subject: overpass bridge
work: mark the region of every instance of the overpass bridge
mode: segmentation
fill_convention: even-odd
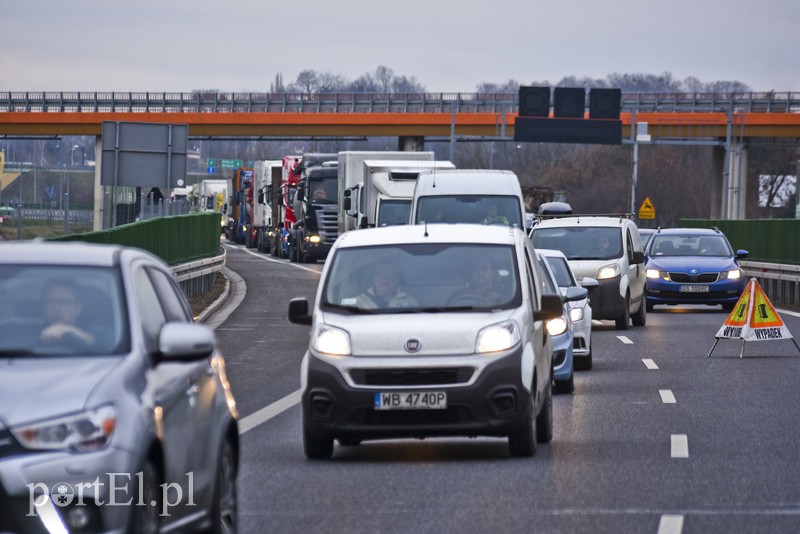
[[[101,161],[100,138],[103,121],[187,124],[189,139],[205,140],[230,138],[271,140],[301,138],[308,139],[347,137],[398,137],[400,150],[418,150],[427,142],[450,142],[452,158],[456,141],[513,141],[518,107],[518,93],[236,93],[214,92],[0,92],[0,138],[71,135],[96,135],[95,161]],[[711,209],[712,217],[730,219],[744,217],[747,144],[757,139],[800,139],[800,92],[734,93],[636,93],[622,93],[620,118],[623,126],[623,143],[634,145],[634,185],[636,148],[640,144],[697,144],[715,146],[715,188]],[[643,124],[647,125],[647,136],[641,136]]]

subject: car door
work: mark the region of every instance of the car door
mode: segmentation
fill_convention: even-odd
[[[188,408],[194,436],[203,446],[190,447],[190,462],[192,469],[192,482],[195,499],[210,494],[213,485],[217,446],[219,439],[217,433],[219,428],[220,414],[216,412],[216,401],[218,384],[209,358],[205,358],[197,361],[188,361],[180,363],[185,368],[187,384],[185,392],[189,404]],[[169,322],[193,322],[191,311],[179,287],[170,273],[164,270],[150,267],[148,272]]]
[[[152,399],[152,410],[155,415],[157,432],[162,444],[164,457],[165,483],[170,484],[169,489],[161,493],[162,499],[166,498],[168,503],[178,503],[166,510],[171,521],[194,511],[197,506],[186,506],[194,490],[188,474],[196,468],[194,458],[198,436],[196,432],[194,416],[195,407],[193,379],[197,366],[194,362],[186,363],[179,361],[158,361],[158,339],[160,331],[169,320],[169,316],[159,297],[158,291],[151,278],[146,264],[138,264],[134,269],[133,274],[144,342],[148,352],[153,357],[153,365],[147,373],[148,396]]]

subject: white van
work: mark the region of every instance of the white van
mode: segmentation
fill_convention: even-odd
[[[513,172],[505,170],[452,169],[422,172],[417,181],[412,202],[411,217],[410,224],[416,224],[441,222],[450,223],[499,224],[525,229],[527,220],[524,201],[518,178]]]
[[[614,320],[618,330],[628,329],[631,320],[635,326],[644,326],[646,322],[646,311],[645,298],[646,276],[641,238],[635,223],[625,216],[590,216],[586,215],[540,219],[530,232],[534,247],[560,250],[565,254],[576,278],[580,280],[586,277],[595,278],[599,285],[590,292],[590,301],[594,319]]]
[[[543,293],[543,278],[531,241],[521,229],[497,226],[432,224],[382,227],[344,233],[335,243],[323,268],[312,312],[306,298],[293,299],[288,306],[290,322],[311,325],[310,343],[301,365],[303,437],[305,455],[313,460],[331,457],[334,439],[344,445],[356,445],[363,440],[441,436],[493,436],[506,438],[513,456],[532,456],[538,443],[552,440],[552,345],[544,321],[562,316],[562,297]]]

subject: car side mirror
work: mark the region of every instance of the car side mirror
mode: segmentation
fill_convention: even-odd
[[[541,300],[541,309],[534,312],[534,321],[542,321],[551,320],[560,317],[564,311],[562,298],[558,295],[542,295]]]
[[[295,324],[310,325],[313,320],[309,314],[308,303],[307,299],[300,297],[289,300],[288,317],[290,322]]]
[[[567,288],[564,297],[565,302],[573,302],[582,300],[588,297],[588,291],[585,287],[572,286]]]
[[[633,251],[632,255],[631,264],[643,264],[644,262],[644,255],[642,251]]]
[[[739,259],[745,259],[749,256],[749,252],[748,251],[743,249],[740,249],[736,251],[736,258]]]
[[[195,360],[206,358],[212,354],[215,346],[215,337],[213,331],[203,325],[192,323],[171,322],[164,325],[159,333],[158,340],[158,346],[161,359],[167,361]]]

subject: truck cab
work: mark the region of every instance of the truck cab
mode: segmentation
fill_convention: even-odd
[[[338,174],[336,154],[316,154],[304,156],[300,163],[301,178],[297,185],[294,197],[293,208],[297,220],[290,232],[290,260],[297,262],[314,262],[326,258],[329,251],[338,236]]]

